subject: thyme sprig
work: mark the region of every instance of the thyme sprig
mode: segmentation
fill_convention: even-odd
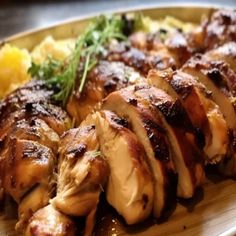
[[[64,106],[71,93],[74,89],[78,78],[79,82],[79,94],[83,91],[88,72],[97,64],[100,54],[101,56],[104,52],[104,46],[108,44],[112,39],[125,40],[126,38],[123,32],[124,22],[120,16],[106,16],[102,15],[94,19],[84,32],[78,38],[74,49],[71,56],[64,65],[59,65],[54,61],[50,61],[45,65],[41,65],[41,66],[33,64],[29,70],[30,74],[38,79],[44,79],[49,86],[58,88],[58,92],[52,96],[57,101],[62,102]],[[78,68],[80,65],[82,67],[78,75]]]

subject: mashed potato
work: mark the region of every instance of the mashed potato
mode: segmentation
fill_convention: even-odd
[[[0,98],[4,97],[4,96],[20,86],[21,85],[31,79],[29,74],[27,72],[31,64],[31,59],[30,55],[27,50],[22,50],[16,47],[6,44],[0,50]]]
[[[61,61],[65,60],[71,53],[75,45],[75,39],[57,40],[57,41],[52,38],[54,37],[48,36],[37,46],[35,48],[31,53],[32,59],[36,64],[40,64],[44,62],[48,59],[49,56],[54,59]]]

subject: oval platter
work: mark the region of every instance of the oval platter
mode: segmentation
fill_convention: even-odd
[[[236,181],[228,179],[222,179],[209,173],[207,181],[203,188],[204,192],[201,188],[193,199],[183,202],[177,202],[174,212],[166,222],[146,222],[138,226],[132,227],[125,226],[119,218],[107,212],[108,216],[103,218],[96,228],[95,235],[114,235],[165,236],[195,236],[199,235],[204,236],[229,236],[236,235]],[[87,17],[72,19],[50,27],[18,34],[0,42],[0,46],[6,43],[10,43],[19,47],[30,50],[48,35],[52,35],[56,39],[62,39],[75,37],[82,32],[88,23],[95,15],[91,15]],[[167,16],[172,16],[184,21],[199,23],[203,16],[207,16],[218,7],[210,7],[206,6],[202,7],[192,6],[162,6],[160,7],[131,9],[117,12],[117,14],[124,12],[133,12],[140,11],[145,15],[149,16],[154,19],[158,19]],[[13,216],[11,217],[1,216],[0,221],[0,236],[4,235],[13,236],[18,235],[14,230],[14,225],[16,221]]]

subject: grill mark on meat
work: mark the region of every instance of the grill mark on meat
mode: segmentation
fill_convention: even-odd
[[[133,98],[129,98],[128,101],[128,103],[134,106],[137,106],[137,99]]]

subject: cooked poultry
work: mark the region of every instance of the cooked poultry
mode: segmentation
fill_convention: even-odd
[[[236,39],[236,10],[223,9],[213,13],[209,18],[204,20],[199,28],[189,35],[189,44],[198,51],[202,51],[208,49],[212,49],[225,43],[231,41],[235,41]]]
[[[164,47],[160,50],[150,52],[146,52],[139,49],[131,46],[126,43],[119,43],[114,42],[110,46],[107,58],[108,58],[109,61],[121,61],[127,65],[134,68],[144,75],[145,76],[146,76],[149,70],[152,69],[158,69],[162,70],[170,67],[175,70],[179,66],[175,60],[175,58],[168,52],[167,48]]]
[[[120,117],[122,117],[130,123],[133,131],[144,147],[147,154],[149,166],[152,171],[154,186],[154,202],[153,213],[155,217],[160,218],[171,205],[175,196],[176,184],[175,172],[172,160],[171,153],[167,139],[165,130],[159,117],[155,116],[152,111],[139,102],[132,91],[129,87],[127,89],[123,89],[119,91],[111,93],[104,101],[102,107],[104,109],[113,111]]]
[[[19,217],[19,221],[16,227],[22,230],[33,212],[46,205],[53,193],[55,178],[54,174],[57,160],[56,159],[59,140],[59,135],[69,128],[69,119],[64,111],[59,107],[49,103],[49,96],[53,91],[48,91],[42,82],[32,81],[24,87],[20,88],[4,99],[1,103],[0,115],[1,119],[0,126],[2,128],[0,134],[1,138],[0,165],[1,175],[0,175],[2,187],[5,193],[11,196],[19,205],[18,211]]]
[[[55,86],[49,83],[34,80],[11,94],[0,102],[0,199],[3,194],[9,195],[17,202],[19,219],[16,228],[22,230],[26,235],[73,236],[81,233],[75,222],[79,220],[85,221],[84,235],[91,235],[96,219],[96,212],[101,192],[104,191],[107,202],[122,216],[128,225],[135,224],[147,219],[152,214],[157,218],[163,216],[176,196],[183,198],[193,198],[196,189],[203,184],[205,176],[204,164],[216,164],[225,175],[236,176],[236,116],[235,112],[236,80],[236,10],[221,10],[216,12],[195,31],[188,35],[177,31],[163,38],[161,33],[152,33],[136,32],[128,36],[128,42],[119,38],[112,39],[108,37],[103,40],[110,45],[103,45],[100,41],[97,46],[102,46],[103,52],[92,44],[95,36],[103,42],[96,33],[92,36],[87,32],[88,39],[81,44],[78,63],[76,57],[72,64],[77,73],[70,68],[59,79],[64,79],[77,74],[77,81],[71,86],[74,90],[66,105],[66,109],[79,128],[68,130],[72,126],[67,113],[51,98],[67,84],[59,83]],[[89,72],[83,90],[79,87],[83,82],[80,73]],[[205,53],[200,55],[195,52]],[[90,55],[94,60],[90,61]],[[69,85],[66,91],[70,91]]]
[[[116,62],[100,61],[98,65],[89,73],[85,87],[82,93],[79,92],[79,84],[70,98],[69,102],[67,104],[67,110],[70,115],[76,119],[76,123],[78,124],[85,119],[88,114],[97,109],[99,109],[99,103],[110,93],[114,91],[135,83],[141,80],[141,75],[130,67],[126,66],[121,62]]]
[[[106,162],[103,158],[98,150],[99,146],[96,134],[95,126],[90,124],[91,120],[88,118],[80,126],[79,128],[70,130],[63,135],[60,146],[60,154],[58,170],[58,183],[56,196],[50,201],[50,205],[36,212],[31,219],[28,228],[28,235],[35,235],[32,233],[36,227],[39,236],[40,235],[47,231],[47,235],[58,235],[54,233],[52,226],[59,230],[65,219],[68,220],[66,215],[73,216],[87,216],[85,235],[91,235],[91,234],[95,220],[95,214],[100,194],[103,190],[109,173],[109,170]],[[66,228],[61,232],[56,232],[60,235],[68,235]],[[74,226],[71,226],[71,235],[75,235]],[[47,224],[44,218],[48,219],[52,225],[47,225]],[[44,217],[42,220],[42,214]]]
[[[208,52],[203,56],[209,59],[209,60],[220,61],[224,63],[227,63],[230,68],[236,73],[236,42],[229,42],[219,47]],[[235,89],[235,81],[231,81],[231,86],[233,86],[234,91]]]
[[[170,94],[175,97],[179,97],[182,103],[192,122],[196,129],[203,133],[205,139],[204,142],[204,151],[207,156],[207,162],[212,163],[218,162],[226,155],[228,146],[228,131],[226,122],[217,104],[213,102],[210,98],[211,94],[209,91],[192,76],[183,72],[179,71],[174,72],[170,71],[160,72],[151,71],[149,74],[149,80],[151,84],[159,88],[163,89]]]
[[[173,161],[178,175],[177,194],[179,197],[188,198],[192,197],[195,191],[196,187],[201,186],[204,180],[203,159],[202,154],[196,146],[194,142],[194,138],[192,134],[186,130],[185,125],[188,121],[185,122],[186,116],[179,103],[162,90],[145,85],[143,86],[134,86],[133,90],[137,99],[140,99],[144,104],[155,112],[157,116],[161,119],[163,126],[166,130],[167,135],[171,146],[172,152]]]
[[[100,112],[96,112],[93,116],[95,121],[100,148],[108,163],[110,168],[110,174],[106,190],[107,201],[116,209],[119,214],[123,216],[127,224],[135,224],[147,218],[151,214],[153,203],[153,186],[152,177],[147,164],[147,157],[143,147],[134,134],[127,127],[127,121],[118,117],[117,115],[109,111],[102,111]]]
[[[77,235],[76,227],[75,222],[68,217],[56,210],[50,205],[47,206],[37,211],[31,218],[29,222],[29,224],[25,233],[25,236],[73,236]]]

